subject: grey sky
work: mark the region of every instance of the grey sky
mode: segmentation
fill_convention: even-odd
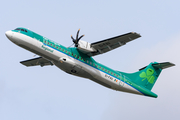
[[[41,119],[46,120],[72,119],[83,120],[117,120],[121,119],[156,120],[162,119],[167,120],[171,119],[176,120],[180,119],[179,115],[180,107],[180,96],[179,77],[178,77],[180,58],[179,52],[180,38],[180,16],[179,9],[180,1],[176,0],[153,0],[149,1],[137,0],[122,1],[116,0],[107,1],[103,0],[94,0],[88,1],[78,0],[74,1],[68,0],[64,1],[54,0],[25,1],[21,0],[6,0],[1,3],[0,11],[1,15],[0,20],[0,34],[1,41],[0,53],[1,57],[0,62],[0,120],[37,120]],[[54,66],[42,67],[33,67],[27,68],[20,64],[19,61],[33,58],[33,54],[17,46],[8,40],[5,35],[5,31],[14,29],[18,27],[23,27],[28,28],[44,36],[65,46],[70,46],[72,42],[70,35],[74,36],[79,28],[81,28],[80,34],[85,34],[84,40],[90,42],[94,42],[133,31],[141,34],[142,37],[122,47],[102,55],[94,57],[99,62],[107,66],[120,71],[129,72],[134,72],[150,63],[154,61],[161,62],[169,61],[175,63],[175,67],[163,70],[152,91],[159,95],[157,99],[141,96],[111,90],[89,80],[69,75]]]

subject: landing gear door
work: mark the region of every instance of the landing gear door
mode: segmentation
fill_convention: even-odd
[[[71,72],[77,74],[82,70],[82,67],[78,65],[74,65],[72,68]]]

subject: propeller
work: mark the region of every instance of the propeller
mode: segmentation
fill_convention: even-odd
[[[71,37],[75,45],[75,47],[78,47],[78,44],[79,40],[85,35],[81,35],[78,39],[80,28],[77,32],[76,38],[75,40],[71,34]]]

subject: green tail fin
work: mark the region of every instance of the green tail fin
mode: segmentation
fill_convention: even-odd
[[[151,63],[147,66],[141,69],[137,72],[130,74],[126,73],[122,73],[124,74],[132,80],[133,83],[134,81],[134,83],[143,87],[149,90],[151,90],[160,74],[163,68],[164,69],[175,65],[169,62],[160,63],[154,62],[155,63]]]

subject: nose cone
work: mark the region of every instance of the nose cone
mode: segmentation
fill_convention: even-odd
[[[11,39],[12,35],[12,31],[8,31],[6,32],[5,33],[5,34],[9,40]]]

